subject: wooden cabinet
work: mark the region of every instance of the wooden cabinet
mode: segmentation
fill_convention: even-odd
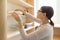
[[[12,10],[13,11],[15,10],[18,9],[18,10],[20,9],[20,10],[24,10],[27,9],[30,12],[30,14],[34,15],[34,5],[31,5],[34,4],[33,0],[25,0],[24,2],[23,0],[9,0],[7,2],[10,3],[9,5],[11,5],[11,8],[10,7],[8,7],[8,10],[7,10],[9,14],[9,10]],[[26,22],[32,22],[32,20],[30,18],[26,17]],[[21,6],[19,7],[19,6]],[[30,3],[31,2],[31,3]],[[11,4],[12,4],[12,5]],[[14,5],[14,6],[13,5]],[[17,8],[16,7],[17,7]],[[28,21],[27,20],[28,20]]]
[[[11,16],[11,12],[15,11],[16,10],[23,10],[28,9],[25,11],[29,11],[30,13],[30,14],[34,15],[34,1],[32,0],[7,0],[8,6],[7,7],[8,11],[7,9],[8,16],[6,17]],[[34,26],[34,21],[27,17],[26,18],[26,23],[31,23],[32,21]],[[34,31],[34,28],[33,25],[31,29],[26,28],[29,29],[25,31],[28,33],[30,33]],[[8,37],[10,37],[9,34]],[[24,19],[23,18],[23,20],[24,20]],[[11,21],[12,21],[12,20],[11,19]],[[13,32],[14,32],[14,31],[13,30]],[[13,33],[12,32],[12,34],[13,34]]]

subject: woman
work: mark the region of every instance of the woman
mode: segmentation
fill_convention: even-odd
[[[35,21],[39,23],[40,23],[40,25],[37,30],[29,34],[26,34],[24,30],[21,18],[17,13],[13,13],[12,16],[15,18],[19,25],[21,37],[22,37],[22,40],[53,40],[53,28],[54,24],[51,19],[54,13],[53,8],[49,6],[42,6],[40,10],[38,10],[37,17],[38,18],[32,17],[34,16],[28,13],[25,13],[23,14]]]

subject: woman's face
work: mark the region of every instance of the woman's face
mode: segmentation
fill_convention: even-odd
[[[42,10],[38,10],[37,14],[37,18],[42,19],[44,19],[46,17],[46,13],[42,13]]]

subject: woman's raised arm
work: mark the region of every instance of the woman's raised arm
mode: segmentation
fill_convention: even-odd
[[[25,38],[26,38],[26,32],[24,30],[23,23],[21,19],[21,15],[19,15],[14,12],[13,13],[12,15],[18,23],[19,30],[22,37]]]

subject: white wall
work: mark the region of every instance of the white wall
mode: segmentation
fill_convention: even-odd
[[[57,23],[60,24],[60,0],[57,0],[57,15],[56,13],[57,17]]]
[[[49,6],[53,7],[54,11],[54,17],[53,15],[52,19],[54,23],[59,25],[60,23],[60,17],[59,19],[60,15],[60,0],[37,0],[36,3],[36,11],[38,11],[39,10],[41,6]]]

